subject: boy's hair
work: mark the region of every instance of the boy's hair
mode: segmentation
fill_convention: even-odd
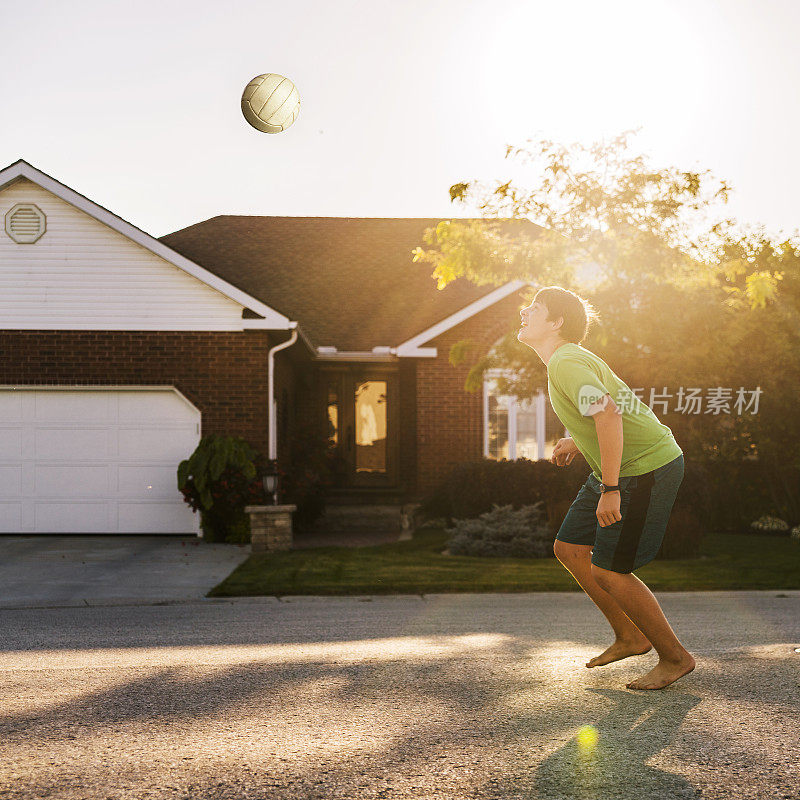
[[[586,338],[591,323],[599,319],[599,314],[590,302],[571,291],[558,286],[546,286],[537,291],[534,299],[544,303],[549,311],[547,319],[553,321],[562,316],[564,321],[559,331],[560,336],[567,341],[579,344]]]

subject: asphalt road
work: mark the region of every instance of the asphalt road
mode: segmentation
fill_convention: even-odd
[[[610,643],[610,627],[583,593],[505,594],[193,601],[172,604],[0,610],[0,798],[162,798],[282,800],[286,798],[549,798],[591,800],[602,798],[800,798],[800,635],[800,591],[657,593],[678,636],[698,660],[695,671],[661,692],[627,690],[624,683],[650,669],[657,659],[654,652],[590,671],[583,664]],[[596,745],[582,745],[578,731],[588,724],[597,732]]]

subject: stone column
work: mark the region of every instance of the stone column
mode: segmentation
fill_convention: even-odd
[[[292,546],[292,512],[296,509],[296,505],[261,505],[259,506],[246,506],[244,510],[250,515],[251,535],[251,553],[259,553],[286,550],[290,550]]]

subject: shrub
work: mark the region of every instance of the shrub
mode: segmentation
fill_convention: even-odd
[[[701,463],[693,460],[685,459],[684,468],[684,477],[678,491],[668,522],[663,542],[656,556],[657,559],[682,559],[698,557],[704,532],[712,527],[714,515],[707,495],[708,477],[708,468]]]
[[[791,538],[796,541],[800,541],[800,525],[799,525],[792,528],[790,534]]]
[[[178,488],[193,511],[201,511],[201,527],[205,538],[210,541],[224,541],[234,543],[250,542],[249,516],[243,511],[247,504],[261,504],[267,501],[261,480],[265,465],[262,455],[241,437],[225,436],[211,434],[203,437],[190,457],[180,463],[177,472]]]
[[[662,544],[656,556],[657,559],[674,559],[697,558],[703,536],[704,528],[698,517],[689,507],[677,505],[677,501],[673,507]]]
[[[456,519],[454,528],[448,530],[451,534],[448,544],[449,554],[491,557],[526,557],[539,558],[553,556],[554,534],[544,522],[542,502],[513,510],[512,505],[500,506],[495,504],[492,510],[482,514],[476,519]]]
[[[511,505],[514,509],[542,501],[549,516],[553,516],[554,506],[562,507],[565,500],[571,503],[588,474],[585,461],[559,467],[544,459],[533,461],[522,458],[515,461],[484,459],[455,466],[438,486],[420,500],[420,512],[429,518],[444,518],[450,526],[454,519],[474,518],[498,505]]]
[[[746,533],[752,532],[749,521],[758,518],[765,508],[771,508],[777,516],[787,519],[795,516],[790,501],[793,495],[800,496],[800,471],[791,464],[782,464],[772,467],[758,460],[746,459],[717,459],[691,463],[692,477],[690,478],[690,462],[687,458],[684,484],[692,484],[693,506],[706,530]]]
[[[542,502],[554,537],[578,491],[588,477],[587,464],[582,460],[561,468],[544,459],[535,461],[520,459],[515,461],[483,459],[479,462],[469,462],[456,466],[438,487],[422,499],[420,509],[428,518],[443,518],[450,527],[455,519],[475,518],[498,504],[518,508]],[[698,556],[703,534],[714,517],[714,509],[707,495],[709,468],[700,462],[686,459],[684,469],[684,478],[679,489],[665,536],[657,557],[666,559],[693,558]]]
[[[201,511],[201,520],[200,524],[204,540],[211,542],[223,542],[235,544],[249,543],[251,539],[250,518],[243,508],[223,508],[219,505],[210,510]]]
[[[290,464],[278,468],[279,481],[278,490],[279,502],[297,505],[292,517],[294,529],[302,529],[313,524],[325,512],[327,489],[336,484],[336,477],[341,469],[341,460],[329,446],[327,441],[320,435],[317,427],[312,420],[297,421],[293,432],[292,459]]]
[[[680,509],[688,509],[699,524],[708,531],[715,528],[714,502],[710,489],[711,479],[710,475],[711,471],[707,465],[696,460],[685,457],[684,462],[684,476],[678,491],[673,508],[673,513]]]
[[[547,506],[548,522],[555,536],[556,535],[572,504],[575,498],[567,498],[563,500],[552,500],[548,499]]]
[[[763,515],[752,522],[750,526],[753,531],[760,533],[774,533],[781,534],[789,531],[789,525],[783,520],[777,517],[770,515]]]

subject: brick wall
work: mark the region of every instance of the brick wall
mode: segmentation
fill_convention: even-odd
[[[202,434],[216,433],[242,436],[267,455],[267,353],[269,346],[286,339],[286,334],[252,330],[241,332],[135,331],[4,331],[0,331],[0,384],[47,385],[173,385],[202,411]],[[467,392],[463,387],[471,365],[503,334],[514,327],[523,301],[516,293],[424,345],[438,347],[438,358],[400,361],[400,483],[416,498],[437,484],[455,464],[482,457],[483,439],[482,394]],[[275,388],[278,401],[278,451],[286,454],[296,419],[309,415],[317,418],[321,401],[316,395],[315,371],[306,364],[289,364],[286,355],[300,344],[276,354]],[[449,346],[465,337],[483,344],[460,366],[449,365]]]
[[[249,330],[241,332],[151,331],[52,331],[2,330],[0,334],[0,383],[16,385],[173,385],[202,411],[202,432],[241,436],[267,455],[267,350],[270,345],[286,339],[286,334],[274,334],[272,343],[267,331]],[[291,386],[287,376],[283,376],[279,386]]]
[[[438,347],[438,356],[433,359],[417,359],[417,472],[416,493],[419,497],[437,486],[454,465],[473,460],[480,460],[483,456],[483,400],[481,392],[468,393],[464,387],[467,375],[476,361],[487,352],[496,341],[518,324],[520,310],[524,305],[522,294],[515,293],[423,345]],[[454,367],[449,363],[449,353],[451,345],[463,339],[472,339],[480,345],[473,350],[461,365]]]

